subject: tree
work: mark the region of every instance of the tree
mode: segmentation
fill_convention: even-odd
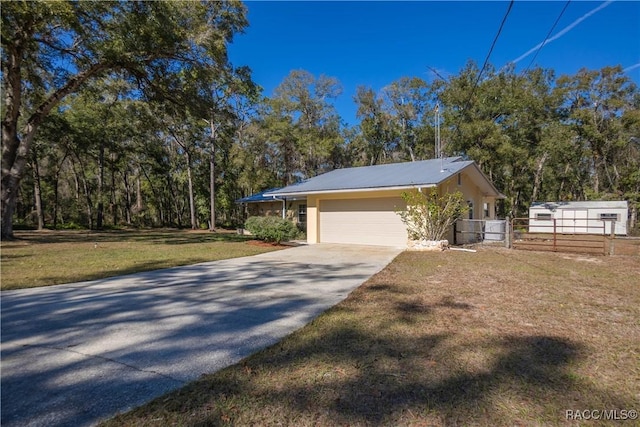
[[[383,107],[383,101],[377,97],[375,91],[371,88],[360,86],[357,90],[355,101],[358,106],[357,111],[357,116],[361,121],[360,126],[362,136],[364,140],[364,150],[368,165],[375,165],[382,162],[385,157],[390,153],[392,144],[396,136],[396,131],[393,118]]]
[[[340,122],[333,106],[329,103],[329,99],[335,99],[342,91],[340,84],[335,78],[322,75],[317,78],[305,70],[292,70],[276,89],[273,97],[270,101],[275,134],[280,136],[281,145],[285,148],[283,155],[295,163],[288,174],[286,185],[293,182],[293,175],[298,175],[298,178],[307,178],[327,171],[331,169],[330,159],[335,149],[342,141],[340,133]]]
[[[187,105],[189,100],[182,95],[179,78],[185,69],[198,78],[206,77],[210,70],[227,64],[226,43],[247,25],[244,6],[239,1],[211,2],[154,2],[132,1],[106,2],[66,2],[3,2],[1,35],[2,53],[3,116],[2,121],[1,233],[3,238],[11,237],[13,232],[12,222],[19,185],[24,173],[34,138],[44,120],[66,96],[79,90],[87,81],[112,72],[119,72],[138,84],[139,90],[150,98],[165,98]]]
[[[397,129],[399,150],[404,156],[412,161],[417,160],[416,149],[418,145],[425,145],[419,143],[424,141],[419,141],[419,129],[424,117],[425,112],[432,110],[429,106],[430,96],[427,83],[422,79],[415,77],[412,78],[405,77],[393,82],[382,90],[383,97],[386,102],[386,109],[393,118]]]
[[[439,194],[437,189],[434,188],[429,191],[424,193],[417,190],[402,193],[402,197],[405,201],[407,205],[406,210],[397,212],[407,227],[408,234],[410,239],[416,241],[441,241],[449,231],[453,225],[468,209],[464,201],[463,195],[459,192]]]

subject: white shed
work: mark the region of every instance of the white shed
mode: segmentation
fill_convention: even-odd
[[[627,235],[628,209],[628,201],[576,201],[574,202],[534,202],[529,209],[529,232],[536,233],[553,233],[553,220],[555,220],[556,232],[568,234],[580,233],[587,234],[611,234],[611,221],[615,221],[615,235]]]

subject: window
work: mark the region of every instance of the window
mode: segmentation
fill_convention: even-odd
[[[474,218],[474,205],[472,201],[467,201],[468,208],[468,212],[469,220],[473,220]]]
[[[488,203],[484,203],[483,207],[484,212],[484,216],[485,218],[489,218],[490,216],[490,204]]]
[[[619,214],[613,213],[601,213],[600,216],[600,220],[610,220],[619,221]]]
[[[300,204],[298,207],[298,223],[306,223],[307,217],[307,205],[305,204]]]
[[[552,220],[552,214],[550,213],[536,213],[536,215],[535,219],[538,220]]]
[[[462,185],[462,182],[461,173],[458,173],[457,176],[457,185],[460,186]]]

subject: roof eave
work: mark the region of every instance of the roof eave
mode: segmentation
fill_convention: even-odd
[[[419,188],[429,188],[436,187],[438,184],[430,183],[423,183],[421,184],[415,184],[400,186],[378,187],[353,188],[341,189],[336,189],[318,190],[282,193],[269,193],[265,195],[280,197],[294,196],[327,194],[342,193],[364,192],[383,191],[405,190]]]

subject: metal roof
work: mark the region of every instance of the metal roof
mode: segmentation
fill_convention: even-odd
[[[360,167],[338,169],[277,190],[266,192],[270,196],[286,196],[335,192],[358,191],[405,188],[426,187],[435,186],[471,165],[475,166],[475,170],[483,176],[487,185],[481,185],[491,193],[502,196],[480,171],[474,161],[463,161],[461,157],[450,157],[448,158]]]
[[[552,211],[566,209],[588,209],[609,208],[628,209],[628,201],[565,201],[567,202],[560,201],[558,202],[533,202],[529,209],[546,209]]]
[[[236,203],[262,202],[274,201],[274,196],[266,196],[265,193],[273,192],[281,188],[272,188],[259,193],[254,194],[240,199],[236,200]]]
[[[282,201],[278,197],[278,195],[272,195],[273,192],[281,189],[283,187],[277,187],[279,188],[274,188],[262,191],[263,192],[253,194],[249,196],[236,200],[235,203],[254,203],[265,202]],[[297,200],[297,197],[292,197],[287,200]],[[305,198],[301,197],[303,199]]]

